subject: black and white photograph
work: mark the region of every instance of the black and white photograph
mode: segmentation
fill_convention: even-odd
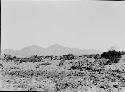
[[[24,91],[47,92],[125,92],[125,28],[125,3],[121,1],[101,0],[1,0],[1,44],[0,67],[0,91]]]

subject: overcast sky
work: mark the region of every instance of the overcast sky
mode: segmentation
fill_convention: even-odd
[[[110,48],[111,46],[115,46],[119,48],[120,49],[124,49],[125,51],[125,3],[121,2],[106,1],[78,0],[24,0],[2,0],[2,19],[1,17],[2,21],[1,20],[2,26],[2,38],[1,36],[2,41],[1,43],[2,49],[20,49],[30,45],[37,45],[43,47],[47,47],[54,44],[59,44],[64,46],[77,48],[84,49],[93,49],[106,50]]]

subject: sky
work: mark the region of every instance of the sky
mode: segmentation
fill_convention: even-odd
[[[2,0],[1,3],[1,34],[2,32],[1,39],[1,48],[4,49],[13,49],[17,50],[32,45],[37,45],[42,47],[46,47],[50,46],[54,44],[59,44],[63,46],[72,47],[70,48],[88,49],[107,50],[111,47],[114,46],[120,50],[125,50],[125,41],[124,43],[125,35],[125,3],[121,2],[110,1],[82,0]]]

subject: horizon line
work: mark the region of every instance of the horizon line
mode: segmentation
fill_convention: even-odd
[[[2,49],[1,47],[1,51],[9,49],[12,50],[17,51],[15,50],[20,50],[25,48],[33,46],[37,46],[42,48],[45,49],[51,47],[55,45],[55,46],[58,45],[61,47],[61,46],[64,47],[75,49],[86,50],[93,50],[102,51],[102,52],[110,50],[109,48],[107,49],[98,49],[94,48],[96,49],[92,48],[83,48],[75,47],[71,47],[63,45],[61,45],[56,43],[45,47],[41,47],[43,46],[33,44],[19,48],[19,49],[10,48],[6,48]],[[125,51],[123,50],[117,50],[120,51]]]

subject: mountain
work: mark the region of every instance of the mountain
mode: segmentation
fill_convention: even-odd
[[[9,54],[13,56],[22,57],[28,57],[34,55],[62,55],[71,53],[75,55],[91,54],[93,54],[101,53],[101,51],[95,50],[85,49],[83,50],[75,48],[71,48],[62,46],[58,44],[55,44],[51,46],[46,48],[43,48],[39,46],[34,45],[26,47],[20,50],[16,50],[6,49],[2,51],[2,55],[5,54]]]

